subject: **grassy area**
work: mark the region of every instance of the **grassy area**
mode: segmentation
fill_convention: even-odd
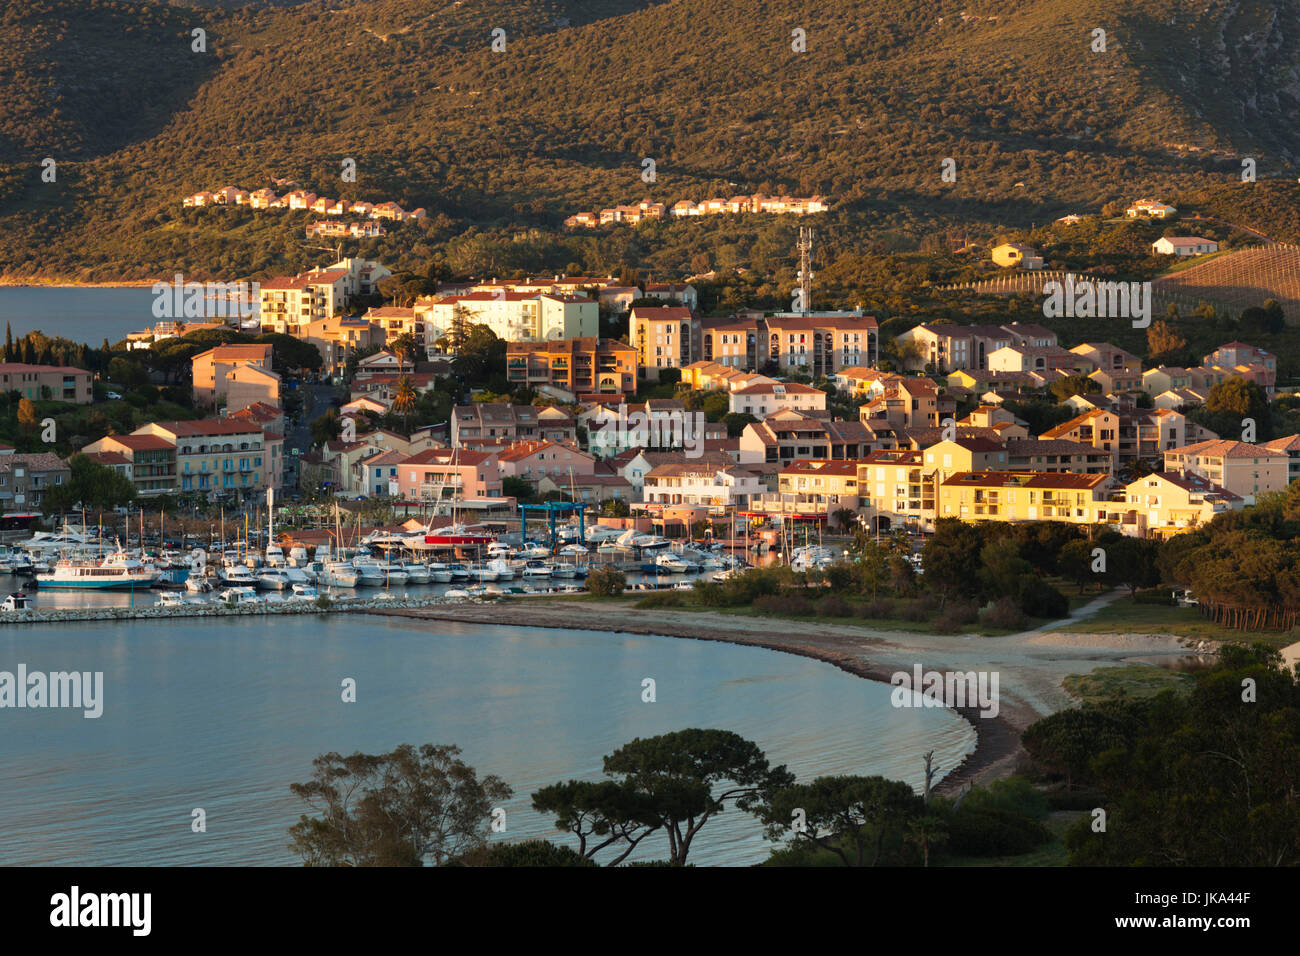
[[[1286,632],[1264,631],[1240,631],[1218,625],[1202,618],[1195,607],[1167,607],[1158,605],[1138,604],[1122,598],[1081,622],[1062,625],[1060,629],[1083,630],[1092,633],[1168,634],[1190,638],[1220,641],[1261,642],[1280,648],[1300,640],[1300,635],[1294,630]]]
[[[682,603],[678,605],[665,604],[653,606],[655,610],[666,611],[714,612],[735,617],[780,620],[792,620],[840,625],[875,630],[892,630],[905,632],[930,634],[935,633],[935,619],[937,614],[922,620],[916,620],[900,617],[827,616],[816,614],[787,614],[757,609],[751,606],[719,607],[706,606],[692,602],[690,592],[682,592]],[[1024,628],[1010,629],[990,627],[978,622],[963,625],[952,633],[968,633],[986,636],[1000,636],[1026,630],[1049,623],[1041,619],[1030,618]],[[637,602],[636,607],[650,607]]]
[[[1101,667],[1089,674],[1067,676],[1062,684],[1065,690],[1076,698],[1086,703],[1098,703],[1121,695],[1131,699],[1152,697],[1166,689],[1187,690],[1193,685],[1194,679],[1191,674],[1144,664],[1134,664],[1114,667]]]

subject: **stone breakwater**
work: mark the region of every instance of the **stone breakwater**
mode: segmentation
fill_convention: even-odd
[[[73,608],[31,608],[0,613],[0,624],[27,624],[189,618],[219,618],[239,616],[263,616],[285,614],[321,614],[337,612],[361,612],[427,608],[452,603],[462,604],[491,603],[480,599],[471,598],[451,601],[441,598],[376,597],[333,599],[324,605],[313,601],[291,601],[230,605],[215,602],[193,605]]]

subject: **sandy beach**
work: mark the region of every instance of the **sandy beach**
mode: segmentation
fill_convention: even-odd
[[[377,609],[373,612],[415,618],[526,627],[567,628],[669,636],[756,646],[818,659],[865,678],[888,682],[891,674],[921,665],[924,670],[951,671],[992,670],[999,674],[1000,712],[996,718],[982,717],[975,708],[955,708],[977,731],[977,747],[960,766],[945,776],[938,790],[951,793],[969,781],[983,782],[1012,774],[1021,755],[1020,732],[1039,718],[1072,705],[1073,699],[1061,688],[1062,679],[1137,657],[1193,654],[1194,642],[1172,635],[1088,633],[1083,623],[1090,614],[1124,595],[1113,591],[1074,611],[1069,618],[1028,631],[996,637],[966,634],[939,635],[896,631],[883,628],[787,619],[758,619],[711,611],[635,608],[628,602],[617,604],[527,598],[488,604],[460,604],[409,610]]]

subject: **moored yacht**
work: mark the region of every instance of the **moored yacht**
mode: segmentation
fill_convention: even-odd
[[[282,591],[292,586],[283,568],[267,567],[257,574],[257,585],[260,590]]]
[[[45,589],[74,590],[94,590],[147,588],[159,577],[159,571],[120,550],[101,559],[92,557],[58,559],[48,572],[36,574],[36,580],[39,587]]]

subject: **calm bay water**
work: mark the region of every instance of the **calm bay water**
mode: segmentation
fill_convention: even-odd
[[[599,779],[602,756],[631,739],[694,726],[726,728],[758,742],[774,763],[785,763],[802,779],[837,773],[881,774],[921,785],[923,751],[935,748],[937,765],[949,769],[974,747],[974,730],[947,710],[893,709],[887,686],[856,678],[824,663],[756,648],[669,638],[580,631],[488,627],[354,615],[276,618],[273,629],[257,619],[18,626],[0,628],[0,669],[104,671],[104,716],[94,720],[66,710],[0,710],[0,864],[290,865],[286,831],[303,810],[287,785],[309,779],[312,759],[323,752],[385,751],[401,743],[456,743],[479,774],[496,773],[513,786],[505,838],[567,839],[528,806],[534,789],[569,777]],[[704,828],[691,854],[698,864],[741,865],[762,861],[769,847],[753,817],[730,809]],[[357,703],[342,703],[339,683],[348,676],[357,680]],[[207,810],[207,833],[191,833],[191,809]],[[653,836],[641,858],[666,857],[666,842]],[[657,681],[657,703],[641,702],[641,680]]]
[[[112,344],[122,340],[128,333],[151,327],[157,320],[153,314],[153,296],[150,287],[111,288],[83,287],[0,287],[0,323],[9,324],[15,337],[37,329],[45,334],[99,346],[106,337]]]

